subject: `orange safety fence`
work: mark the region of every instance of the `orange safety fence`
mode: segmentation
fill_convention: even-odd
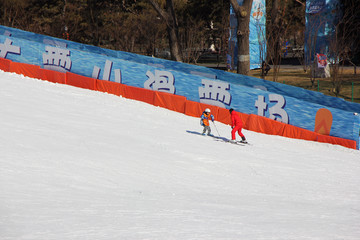
[[[273,135],[278,135],[282,136],[285,128],[286,124],[277,121],[264,117],[253,114],[250,114],[246,121],[245,126],[244,128],[249,130],[252,131]]]
[[[67,84],[77,87],[105,92],[148,103],[153,105],[158,106],[189,115],[195,117],[200,117],[202,113],[206,108],[210,108],[211,112],[214,116],[216,121],[231,125],[230,115],[227,109],[211,105],[186,100],[186,97],[135,87],[108,81],[95,79],[68,72],[67,74],[51,70],[41,69],[39,66],[22,63],[12,62],[11,60],[0,58],[0,69],[4,71],[14,72],[18,74],[22,74],[29,77],[43,79],[51,82]],[[237,112],[242,119],[244,124],[244,128],[252,131],[292,138],[314,141],[339,145],[353,149],[357,149],[355,140],[346,139],[324,135],[305,129],[276,121],[268,118],[252,114],[248,114]]]
[[[9,72],[10,66],[10,65],[12,61],[7,59],[1,58],[0,59],[0,69],[6,72]]]
[[[248,121],[248,120],[250,116],[250,114],[248,114],[237,112],[240,117],[241,118],[243,122],[243,126],[245,126],[247,121]],[[231,122],[231,119],[230,120]]]
[[[333,144],[340,145],[348,148],[357,149],[356,146],[356,141],[347,139],[339,138],[331,136],[323,135],[318,134],[317,139],[318,142],[328,143]]]
[[[81,88],[93,90],[96,90],[96,79],[88,77],[83,76],[69,72],[67,72],[66,75],[66,84],[69,85]]]
[[[44,80],[55,83],[58,83],[65,84],[66,78],[66,74],[61,72],[39,68],[37,71],[38,71],[38,78]]]
[[[215,120],[224,124],[231,125],[231,117],[228,109],[223,108],[219,108],[218,111],[218,115],[216,119]]]
[[[154,98],[154,105],[174,111],[182,113],[186,112],[185,111],[185,107],[186,97],[163,92],[155,91]]]
[[[153,105],[154,101],[154,97],[155,91],[137,87],[136,87],[125,85],[124,86],[125,93],[124,97],[127,98],[131,99],[145,102]]]
[[[283,135],[282,136],[290,138],[301,139],[305,140],[316,141],[317,137],[318,134],[312,131],[308,130],[298,127],[287,124],[286,124]]]
[[[218,118],[218,111],[219,107],[207,104],[201,103],[196,102],[187,100],[185,104],[185,114],[189,116],[196,117],[201,117],[202,114],[206,108],[209,108],[211,110],[211,114],[214,116],[215,120]]]
[[[17,74],[21,74],[27,77],[36,78],[38,78],[38,69],[40,69],[40,66],[23,63],[13,62],[11,62],[10,65],[9,71]]]
[[[184,113],[189,116],[196,117],[200,117],[203,110],[201,110],[199,105],[200,103],[192,101],[186,100],[185,105],[185,109]]]
[[[231,115],[228,109],[223,108],[219,107],[218,110],[218,116],[216,120],[220,122],[225,124],[230,125],[232,124],[231,119]],[[243,128],[245,128],[245,125],[249,116],[249,114],[247,114],[239,112],[236,111],[236,112],[240,117],[243,123]]]
[[[113,94],[119,96],[124,96],[125,94],[125,85],[118,83],[105,80],[101,80],[97,79],[96,82],[96,90],[101,92],[105,92],[111,94]]]

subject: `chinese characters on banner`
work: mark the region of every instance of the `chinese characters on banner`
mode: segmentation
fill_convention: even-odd
[[[12,45],[13,41],[7,38],[6,39],[4,43],[0,43],[0,57],[2,58],[6,58],[7,54],[10,53],[17,54],[19,55],[21,51],[19,46],[16,46]]]
[[[231,101],[231,95],[227,90],[231,89],[230,88],[230,84],[225,82],[216,81],[214,80],[202,79],[202,87],[199,87],[199,94],[200,102],[217,106],[225,108],[230,105]]]
[[[147,75],[148,79],[144,84],[144,88],[146,89],[150,89],[152,90],[165,92],[174,94],[175,93],[174,78],[173,74],[171,72],[167,71],[163,71],[155,70],[155,74],[154,74],[150,71],[146,71],[146,77]]]
[[[45,47],[46,53],[43,54],[43,60],[44,68],[47,69],[62,72],[70,71],[72,63],[70,57],[70,51],[66,49],[59,48],[57,47],[47,46]]]

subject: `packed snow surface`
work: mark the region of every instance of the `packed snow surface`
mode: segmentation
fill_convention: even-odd
[[[199,119],[144,103],[112,95],[34,79],[0,71],[0,240],[163,240],[212,240],[216,239],[243,240],[356,240],[360,239],[360,152],[339,146],[268,135],[242,130],[251,145],[243,146],[226,143],[214,138],[196,134],[202,131]],[[230,126],[217,122],[211,126],[213,135],[230,138]]]

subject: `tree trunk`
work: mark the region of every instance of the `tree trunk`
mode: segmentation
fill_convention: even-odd
[[[237,73],[245,75],[249,75],[248,74],[250,70],[250,65],[249,44],[249,30],[241,31],[243,30],[238,30],[237,34],[238,48],[238,56],[237,69]],[[241,27],[237,29],[245,29],[246,26],[249,26],[249,21],[242,21],[242,20],[238,18],[238,26],[240,26]]]
[[[166,23],[169,41],[169,44],[172,61],[173,60],[181,62],[182,60],[182,56],[181,51],[178,34],[178,24],[176,18],[174,9],[173,2],[172,0],[166,0],[166,10],[163,10],[158,4],[155,0],[148,0],[160,16]]]
[[[238,52],[237,73],[245,75],[248,75],[250,68],[249,41],[249,28],[250,16],[252,5],[253,0],[244,0],[242,7],[238,4],[237,0],[229,0],[234,10],[235,14],[237,18],[237,32]]]

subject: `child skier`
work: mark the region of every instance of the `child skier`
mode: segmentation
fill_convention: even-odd
[[[232,129],[231,133],[232,139],[231,141],[234,142],[236,142],[236,132],[238,132],[238,133],[242,139],[240,142],[245,143],[247,143],[246,139],[241,130],[242,130],[243,126],[243,123],[239,115],[231,108],[229,111],[231,115],[231,119],[232,123],[231,125]]]
[[[209,108],[206,108],[202,114],[201,116],[200,125],[204,127],[203,132],[202,134],[205,135],[206,131],[208,132],[207,134],[208,136],[212,136],[211,134],[211,130],[209,122],[210,119],[213,123],[214,121],[214,116],[209,112],[211,112]]]

